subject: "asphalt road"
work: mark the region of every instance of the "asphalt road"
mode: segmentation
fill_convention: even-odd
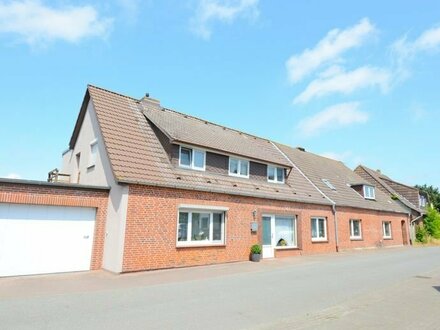
[[[232,329],[255,328],[276,329],[440,329],[440,248],[396,248],[347,253],[270,260],[259,263],[241,263],[121,275],[115,275],[104,272],[95,272],[0,279],[0,329]]]

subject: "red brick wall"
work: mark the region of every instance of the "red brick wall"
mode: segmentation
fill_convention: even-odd
[[[362,210],[358,209],[337,207],[337,211],[339,240],[339,249],[349,249],[371,247],[380,247],[382,243],[385,246],[402,245],[403,243],[402,226],[401,221],[405,221],[405,226],[408,226],[408,218],[406,214],[400,214],[368,210]],[[350,219],[361,219],[362,240],[351,240],[349,223]],[[392,239],[383,239],[382,221],[391,221]],[[408,229],[406,232],[407,242],[409,242]]]
[[[92,270],[100,269],[102,265],[103,250],[108,201],[108,191],[102,190],[94,190],[82,188],[64,187],[33,184],[11,183],[0,183],[0,203],[28,204],[41,205],[67,206],[84,207],[92,207],[97,209],[96,214],[95,230],[91,266]]]
[[[135,185],[130,185],[126,226],[126,232],[123,265],[123,272],[200,265],[249,260],[250,245],[261,242],[262,227],[261,222],[261,215],[265,213],[297,215],[299,250],[289,250],[277,251],[277,256],[289,255],[301,253],[318,253],[335,251],[333,219],[331,207],[308,204],[267,200],[263,199],[228,195]],[[214,247],[176,247],[177,216],[179,204],[206,205],[228,207],[226,223],[226,246]],[[323,216],[328,218],[328,231],[329,241],[322,243],[312,243],[310,231],[310,216]],[[256,219],[259,223],[259,229],[257,234],[251,234],[250,224],[253,220],[252,211],[257,210]]]

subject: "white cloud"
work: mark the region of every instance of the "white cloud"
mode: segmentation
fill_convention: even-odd
[[[361,46],[376,30],[374,26],[370,22],[368,18],[364,18],[357,24],[344,30],[334,29],[328,32],[326,36],[318,42],[318,43],[314,48],[304,50],[301,54],[297,54],[290,57],[286,63],[286,66],[290,82],[294,83],[299,81],[324,64],[337,59],[341,55],[345,52],[353,48]]]
[[[307,136],[314,135],[325,130],[335,129],[354,124],[367,122],[369,117],[368,114],[359,110],[359,103],[355,102],[348,103],[342,103],[329,107],[318,113],[310,117],[304,119],[298,124],[297,128],[302,135]]]
[[[5,178],[10,179],[21,179],[21,176],[19,174],[13,173],[11,173],[7,175],[6,174]]]
[[[427,52],[436,51],[440,49],[440,27],[432,28],[425,31],[414,41],[409,41],[407,35],[399,39],[391,45],[391,50],[393,58],[395,62],[396,81],[402,81],[407,79],[410,75],[409,63],[417,54]]]
[[[255,19],[259,16],[258,5],[259,0],[200,0],[198,6],[195,17],[191,21],[191,25],[192,29],[196,34],[204,39],[210,39],[212,32],[211,27],[212,23],[216,21],[224,23],[231,23],[238,18],[242,18]]]
[[[77,42],[86,37],[103,37],[107,34],[112,23],[112,19],[102,18],[98,17],[97,11],[91,6],[71,6],[60,8],[54,8],[46,6],[39,1],[33,0],[22,0],[24,1],[4,2],[0,2],[0,33],[14,34],[19,36],[21,39],[30,44],[37,44],[50,41],[61,40],[69,42]]]
[[[391,79],[391,73],[389,70],[373,67],[364,66],[348,72],[340,71],[339,72],[335,71],[333,76],[326,75],[323,77],[318,78],[309,83],[305,90],[294,99],[295,104],[308,102],[312,99],[334,93],[348,94],[360,89],[368,87],[379,87],[383,92],[387,92]]]

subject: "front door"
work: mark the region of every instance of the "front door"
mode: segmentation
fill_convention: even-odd
[[[273,235],[273,226],[272,217],[270,216],[263,216],[262,220],[263,226],[262,230],[263,242],[262,246],[263,248],[263,258],[273,258],[274,256]]]

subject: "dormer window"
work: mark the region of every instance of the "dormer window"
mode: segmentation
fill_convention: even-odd
[[[196,170],[204,171],[205,169],[205,160],[206,158],[205,151],[186,147],[180,146],[179,159],[179,166],[181,167],[188,168]]]
[[[268,165],[267,170],[267,178],[268,182],[279,183],[284,183],[284,168]]]
[[[234,176],[240,177],[249,178],[249,161],[230,157],[229,160],[229,175]]]
[[[426,196],[422,195],[419,195],[419,206],[423,208],[424,207],[426,207],[427,201]]]
[[[364,198],[374,200],[375,198],[375,187],[373,186],[365,185],[363,186]]]

